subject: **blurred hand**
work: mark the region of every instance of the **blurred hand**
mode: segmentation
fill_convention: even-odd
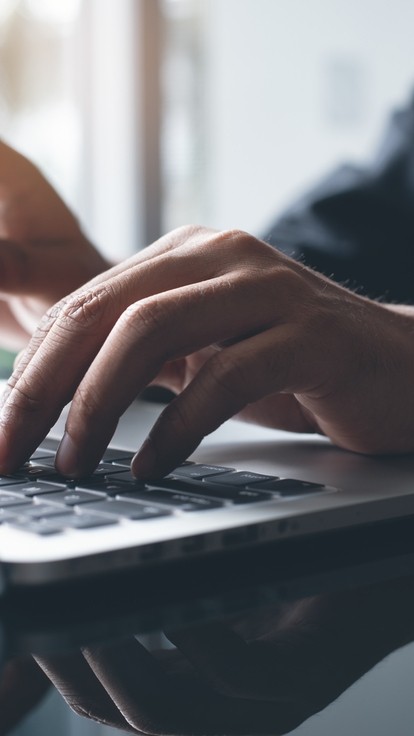
[[[141,253],[101,275],[50,309],[42,320],[15,371],[3,400],[0,440],[0,472],[7,474],[23,463],[55,423],[63,406],[74,397],[57,457],[57,468],[66,475],[84,475],[94,470],[113,434],[119,418],[141,389],[157,380],[174,388],[179,394],[164,410],[132,465],[134,474],[143,477],[165,474],[186,458],[206,435],[234,414],[275,427],[300,432],[319,431],[343,448],[366,453],[412,452],[414,448],[414,394],[412,377],[414,364],[413,317],[353,294],[243,232],[220,232],[188,227],[172,232]]]
[[[411,581],[306,599],[281,607],[270,607],[244,617],[231,625],[218,623],[183,629],[167,634],[178,649],[150,654],[134,637],[86,648],[79,652],[35,658],[71,707],[79,714],[134,734],[157,734],[187,736],[274,734],[287,734],[312,715],[324,708],[390,652],[410,640],[412,629],[413,597]]]
[[[8,661],[3,667],[0,676],[0,736],[4,736],[17,726],[34,708],[38,706],[50,687],[49,680],[31,657],[18,657]]]
[[[19,349],[24,344],[47,308],[106,268],[108,264],[99,254],[83,234],[76,219],[36,167],[10,147],[0,140],[0,300],[0,340],[6,346]]]

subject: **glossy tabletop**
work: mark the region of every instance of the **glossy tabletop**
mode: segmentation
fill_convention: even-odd
[[[336,734],[411,734],[413,721],[414,617],[414,522],[408,520],[364,530],[330,535],[317,541],[288,542],[249,552],[228,555],[202,564],[177,564],[157,574],[134,575],[46,591],[36,595],[15,595],[2,602],[2,671],[0,720],[4,722],[15,713],[30,710],[47,686],[43,670],[76,712],[130,733],[195,734]]]

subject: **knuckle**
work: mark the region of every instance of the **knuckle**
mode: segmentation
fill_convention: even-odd
[[[193,245],[207,236],[212,233],[212,231],[204,227],[192,224],[188,224],[178,227],[163,236],[151,246],[155,256],[159,251],[159,247],[161,247],[161,252],[167,252],[175,249],[185,244],[189,245]]]
[[[220,232],[216,237],[216,244],[224,249],[225,252],[229,253],[233,253],[236,248],[237,257],[243,259],[251,256],[253,243],[258,242],[253,237],[243,230],[237,229],[231,229]]]
[[[68,297],[65,297],[57,302],[47,309],[40,321],[39,326],[45,329],[51,324],[55,322],[64,308],[68,300]]]
[[[168,316],[166,308],[162,300],[158,297],[152,297],[144,299],[129,306],[122,315],[121,320],[127,328],[131,328],[137,331],[140,336],[144,333],[151,335],[153,333],[157,334],[164,329],[166,322],[168,322]]]
[[[175,229],[172,233],[174,235],[179,239],[183,239],[185,240],[202,235],[208,234],[212,231],[202,226],[194,224],[186,224]]]
[[[237,228],[232,228],[222,232],[222,239],[230,243],[237,243],[237,246],[248,244],[249,245],[255,239],[247,232]]]
[[[114,296],[112,288],[108,285],[104,285],[98,289],[77,293],[60,302],[52,316],[54,316],[56,327],[61,330],[72,332],[80,330],[88,331],[92,328],[101,324],[102,320],[111,304]]]
[[[7,384],[10,389],[10,392],[7,398],[7,402],[4,408],[4,412],[8,414],[8,419],[16,413],[32,414],[38,412],[42,408],[42,404],[41,400],[35,397],[23,377],[16,382],[12,380]]]
[[[280,257],[276,250],[264,242],[256,238],[247,232],[239,229],[231,229],[219,233],[216,237],[216,244],[222,247],[223,253],[225,258],[223,262],[223,272],[227,272],[229,263],[233,264],[236,256],[236,267],[243,269],[248,268],[249,272],[254,271],[259,271],[262,275],[264,268],[270,268],[280,261]]]

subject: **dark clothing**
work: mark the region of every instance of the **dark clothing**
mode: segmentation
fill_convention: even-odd
[[[352,287],[371,297],[383,297],[387,301],[414,303],[414,98],[407,108],[393,114],[382,143],[372,164],[364,169],[348,165],[340,167],[292,206],[273,224],[264,239],[278,248],[340,282]]]

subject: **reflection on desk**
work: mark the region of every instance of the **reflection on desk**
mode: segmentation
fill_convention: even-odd
[[[222,616],[220,620],[180,627],[165,632],[171,647],[150,650],[133,636],[122,636],[110,641],[59,653],[36,654],[34,659],[22,658],[6,665],[0,687],[0,733],[6,733],[16,714],[26,712],[45,692],[45,673],[67,702],[79,714],[132,734],[243,734],[287,734],[328,705],[388,655],[414,639],[414,577],[406,577],[378,584],[264,606],[238,616]],[[361,722],[358,733],[368,733]]]

